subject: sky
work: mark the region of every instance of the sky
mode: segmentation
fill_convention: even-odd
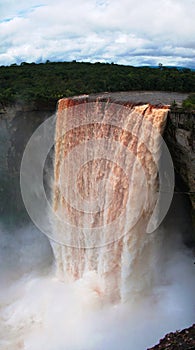
[[[9,65],[15,63],[27,62],[64,61],[105,62],[137,66],[154,66],[160,64],[171,66],[179,66],[195,68],[195,0],[141,0],[57,0],[0,0],[0,65]]]

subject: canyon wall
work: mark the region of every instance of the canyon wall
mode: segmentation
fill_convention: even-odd
[[[189,197],[191,201],[193,210],[195,210],[195,145],[195,113],[173,111],[169,113],[167,121],[166,129],[164,134],[164,138],[167,144],[173,160],[177,178],[177,184],[180,183],[180,187],[184,192],[189,193]]]
[[[0,109],[0,214],[1,222],[11,227],[17,224],[19,225],[25,222],[30,222],[24,206],[20,190],[20,166],[24,150],[27,143],[32,134],[41,123],[55,112],[55,106],[39,105],[40,106],[19,104],[6,107]]]

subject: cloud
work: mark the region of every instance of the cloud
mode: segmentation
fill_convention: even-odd
[[[159,2],[152,0],[146,0],[144,3],[138,0],[101,0],[83,0],[61,1],[55,2],[51,0],[39,2],[35,0],[31,0],[27,3],[23,1],[18,2],[12,1],[4,1],[0,8],[1,13],[0,30],[1,49],[0,54],[0,64],[19,63],[23,61],[30,62],[37,62],[41,60],[74,60],[110,62],[135,65],[150,64],[154,65],[161,62],[165,65],[181,65],[195,67],[195,47],[194,43],[195,29],[195,0],[186,0],[184,4],[183,0],[163,0]]]

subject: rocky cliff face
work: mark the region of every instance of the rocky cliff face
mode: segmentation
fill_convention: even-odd
[[[167,144],[172,157],[176,174],[176,190],[186,192],[186,195],[189,196],[192,206],[192,213],[193,219],[195,216],[195,113],[191,112],[191,113],[183,112],[173,111],[169,113],[165,130],[164,137]]]
[[[51,106],[47,106],[43,105],[38,107],[31,105],[15,105],[13,106],[7,107],[0,110],[0,199],[0,212],[1,222],[5,223],[11,226],[28,219],[23,203],[20,191],[20,166],[24,150],[27,143],[32,134],[41,123],[55,112],[55,108]]]

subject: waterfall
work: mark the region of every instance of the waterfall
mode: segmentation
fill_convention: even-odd
[[[176,194],[173,204],[163,225],[159,227],[169,207],[174,180],[168,150],[161,136],[166,122],[168,107],[156,106],[148,104],[135,104],[119,99],[104,94],[100,96],[82,96],[59,101],[57,113],[49,118],[34,132],[26,146],[21,165],[20,180],[22,197],[29,215],[37,228],[33,225],[7,230],[0,224],[0,283],[1,287],[0,330],[0,350],[16,349],[41,350],[45,347],[49,350],[70,349],[68,350],[131,349],[142,350],[152,347],[165,334],[190,326],[194,321],[194,254],[182,244],[182,233],[192,229],[188,221],[188,212],[183,196]],[[125,93],[128,99],[132,94]]]
[[[159,197],[159,173],[158,169],[162,142],[162,135],[166,122],[168,106],[153,106],[149,104],[142,104],[136,105],[128,102],[113,100],[107,96],[97,97],[84,96],[61,99],[58,104],[55,137],[55,149],[53,195],[52,203],[56,218],[52,223],[55,240],[51,241],[56,263],[57,275],[63,280],[68,281],[83,278],[87,275],[92,277],[94,292],[112,301],[124,300],[134,291],[147,290],[155,277],[156,256],[155,252],[159,247],[159,238],[155,231],[148,228],[158,220],[159,211],[157,204]]]

